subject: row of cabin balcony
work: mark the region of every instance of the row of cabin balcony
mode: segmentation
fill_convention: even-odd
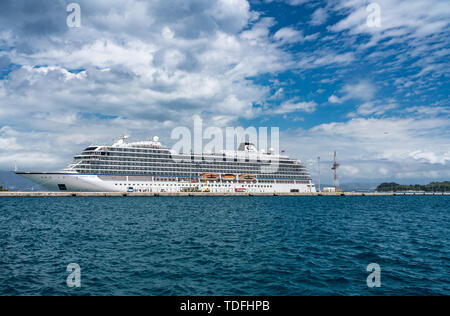
[[[184,161],[175,162],[177,164],[191,164],[195,165],[200,164],[216,164],[233,163],[230,165],[246,165],[253,164],[256,166],[260,166],[265,164],[269,164],[276,163],[279,165],[285,165],[291,167],[295,169],[300,168],[306,169],[305,165],[297,164],[293,164],[288,161],[273,161],[269,160],[264,162],[260,161],[261,164],[255,163],[255,161],[245,161],[241,160],[229,161],[219,161],[215,160],[209,161],[205,160],[200,162]],[[128,162],[132,161],[149,162],[147,163],[155,162],[159,162],[167,161],[167,163],[174,163],[173,160],[166,160],[162,158],[154,158],[150,159],[142,157],[132,157],[120,159],[114,159],[117,158],[122,158],[120,157],[107,157],[101,158],[89,156],[75,156],[75,160],[99,161],[119,161]]]
[[[253,169],[245,169],[227,168],[229,169],[221,168],[210,169],[206,168],[196,168],[192,170],[191,169],[170,167],[156,166],[150,167],[138,165],[100,165],[84,164],[80,164],[76,167],[87,169],[85,168],[96,169],[109,169],[107,168],[116,169],[129,169],[133,170],[136,168],[147,170],[155,170],[168,171],[179,172],[183,171],[190,172],[194,171],[197,172],[205,172],[228,173],[258,173],[265,174],[260,168],[259,170]],[[305,170],[301,170],[304,172],[292,172],[288,170],[282,169],[274,174],[310,174]]]

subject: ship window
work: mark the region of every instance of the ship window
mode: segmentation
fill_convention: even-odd
[[[62,191],[67,191],[66,185],[64,184],[58,184],[59,189]]]

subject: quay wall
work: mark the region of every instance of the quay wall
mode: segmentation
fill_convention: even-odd
[[[343,196],[399,196],[428,195],[437,196],[450,195],[450,192],[442,193],[414,193],[410,192],[402,193],[394,193],[390,192],[384,193],[367,193],[353,192],[331,193],[217,193],[199,192],[161,193],[141,193],[133,192],[135,193],[119,192],[0,192],[0,198],[3,197],[183,197],[192,196],[196,197],[209,196],[283,196]]]

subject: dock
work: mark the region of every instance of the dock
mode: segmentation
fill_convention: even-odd
[[[190,197],[188,196],[197,197],[232,196],[283,196],[318,196],[330,197],[343,196],[413,196],[446,196],[450,195],[450,192],[440,193],[420,193],[407,192],[403,193],[395,192],[380,193],[376,192],[369,193],[355,192],[340,192],[336,193],[332,192],[312,193],[253,193],[249,192],[245,193],[222,193],[200,192],[184,192],[172,193],[168,192],[154,193],[147,192],[143,193],[137,192],[0,192],[0,198],[5,197]]]

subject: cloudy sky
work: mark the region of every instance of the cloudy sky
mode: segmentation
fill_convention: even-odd
[[[164,143],[171,146],[170,131],[177,126],[192,127],[193,118],[200,117],[210,126],[280,127],[282,148],[290,155],[311,163],[321,156],[323,182],[331,181],[330,163],[335,149],[342,166],[340,172],[342,182],[391,180],[403,183],[450,179],[450,109],[449,102],[450,2],[446,0],[377,0],[381,18],[379,28],[367,23],[369,0],[331,0],[327,1],[291,0],[78,0],[81,10],[81,27],[68,28],[66,7],[72,1],[54,0],[1,0],[0,5],[0,169],[9,170],[16,161],[20,169],[55,170],[66,166],[74,155],[93,142],[109,142],[118,135],[129,134],[137,141],[158,134]],[[311,172],[315,175],[317,166],[310,164]]]

